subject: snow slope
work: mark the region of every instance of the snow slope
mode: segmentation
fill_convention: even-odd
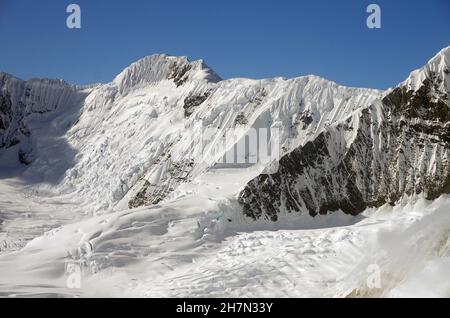
[[[311,217],[307,214],[281,213],[274,222],[246,217],[237,196],[251,181],[270,170],[268,164],[222,166],[217,164],[230,148],[253,128],[279,129],[281,157],[286,156],[349,122],[354,129],[344,134],[333,150],[339,155],[356,140],[361,129],[361,116],[368,107],[372,109],[371,118],[382,120],[381,99],[396,91],[383,92],[369,89],[347,88],[315,76],[307,76],[291,79],[276,78],[263,80],[239,79],[222,80],[202,61],[189,62],[185,57],[154,55],[136,62],[127,68],[110,83],[81,87],[71,86],[60,81],[40,80],[24,81],[2,74],[0,117],[9,127],[0,131],[0,136],[6,141],[0,148],[0,274],[0,295],[41,296],[315,296],[383,296],[418,295],[418,286],[430,285],[430,277],[447,276],[449,220],[446,213],[450,205],[447,196],[428,203],[420,194],[413,199],[403,198],[395,208],[382,205],[356,216],[338,212]],[[193,154],[192,146],[203,128],[214,128],[218,137],[232,128],[239,128],[236,139],[205,160],[199,160]],[[449,51],[447,47],[421,71],[414,72],[404,87],[423,80],[421,73],[429,69],[445,72]],[[378,264],[382,271],[382,289],[366,289],[367,268],[371,264]],[[420,291],[424,295],[449,296],[446,281],[442,279]],[[81,289],[67,288],[71,265],[81,269]],[[417,248],[414,265],[398,250]],[[214,148],[221,140],[217,138],[206,141],[206,146]],[[443,152],[429,151],[435,163]],[[443,87],[440,82],[436,89],[438,100]],[[420,242],[407,233],[419,233]],[[32,94],[27,93],[27,87],[32,87]],[[438,168],[446,170],[442,161]]]

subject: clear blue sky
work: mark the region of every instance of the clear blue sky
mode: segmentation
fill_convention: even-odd
[[[84,84],[96,82],[108,82],[125,67],[141,57],[155,53],[189,56],[190,60],[202,58],[223,78],[242,77],[261,78],[278,76],[291,77],[309,74],[316,74],[345,85],[380,88],[392,87],[404,79],[412,70],[421,66],[443,47],[450,45],[450,0],[417,1],[413,0],[343,0],[339,1],[323,0],[305,1],[295,0],[119,0],[0,0],[0,70],[22,78],[39,77],[63,78],[71,83]],[[80,4],[82,11],[82,30],[69,30],[66,26],[66,6],[71,3]],[[382,27],[379,31],[366,28],[366,6],[371,3],[380,4],[382,11]]]

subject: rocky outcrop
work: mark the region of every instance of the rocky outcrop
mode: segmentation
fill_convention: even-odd
[[[182,183],[190,182],[190,176],[194,162],[187,160],[184,162],[173,162],[169,157],[154,168],[158,172],[153,175],[159,175],[162,177],[151,180],[143,179],[137,185],[139,190],[131,199],[128,204],[129,208],[133,208],[160,203],[167,195],[173,191]],[[160,172],[164,171],[164,173]]]
[[[178,87],[184,84],[188,79],[188,73],[191,69],[192,66],[189,64],[181,64],[181,65],[176,62],[170,66],[170,73],[168,77],[169,80],[173,80],[177,87]]]
[[[195,110],[195,108],[202,104],[209,97],[211,93],[210,91],[207,91],[201,94],[193,94],[185,98],[183,107],[184,109],[184,114],[186,118],[190,116]]]
[[[7,148],[16,144],[19,143],[19,140],[15,130],[13,133],[9,133],[11,126],[15,124],[16,118],[15,120],[15,115],[13,111],[11,98],[10,93],[6,92],[0,95],[0,148],[6,147]]]

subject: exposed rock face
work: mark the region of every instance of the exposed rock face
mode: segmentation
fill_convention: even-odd
[[[209,97],[211,92],[207,91],[201,94],[194,94],[189,96],[185,98],[184,103],[185,117],[189,117],[195,110],[196,107],[200,105]]]
[[[344,121],[329,127],[313,140],[289,153],[280,160],[278,172],[271,174],[263,174],[252,180],[240,194],[239,199],[245,214],[255,219],[264,217],[276,222],[280,213],[301,212],[315,215],[340,210],[346,213],[356,215],[368,207],[378,207],[386,203],[393,204],[403,196],[423,193],[427,199],[434,199],[445,193],[450,193],[450,114],[448,84],[449,78],[445,68],[439,72],[433,72],[426,67],[424,79],[413,89],[410,84],[402,85],[387,93],[383,99],[355,112]]]
[[[154,181],[144,180],[137,184],[140,190],[138,192],[128,203],[129,208],[135,208],[147,205],[158,204],[181,183],[189,182],[190,174],[194,163],[190,161],[180,162],[172,162],[170,158],[168,158],[158,166],[155,170],[164,171],[162,178]]]
[[[9,133],[9,130],[12,124],[14,124],[15,119],[14,116],[10,94],[6,92],[6,93],[0,95],[0,147],[9,147],[14,145],[18,143],[19,141],[16,135],[17,128],[13,133]]]
[[[235,121],[235,125],[246,125],[248,122],[247,117],[246,119],[245,114],[241,113],[239,113],[236,117]]]
[[[173,80],[177,87],[181,86],[182,85],[188,80],[188,76],[187,74],[190,70],[192,66],[189,64],[179,65],[178,63],[174,63],[171,67],[171,71],[168,77],[169,80]]]

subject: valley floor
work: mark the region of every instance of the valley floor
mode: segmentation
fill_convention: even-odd
[[[369,210],[357,218],[338,213],[316,218],[288,215],[281,217],[278,223],[263,221],[254,222],[241,215],[234,199],[236,190],[253,174],[257,167],[244,169],[216,169],[185,185],[160,205],[132,210],[118,211],[97,215],[84,213],[88,206],[88,202],[77,202],[75,196],[47,197],[32,188],[23,186],[17,179],[4,179],[0,181],[0,296],[49,296],[174,297],[347,297],[370,296],[376,297],[427,296],[450,297],[450,197],[442,197],[432,203],[416,197],[415,203]]]

